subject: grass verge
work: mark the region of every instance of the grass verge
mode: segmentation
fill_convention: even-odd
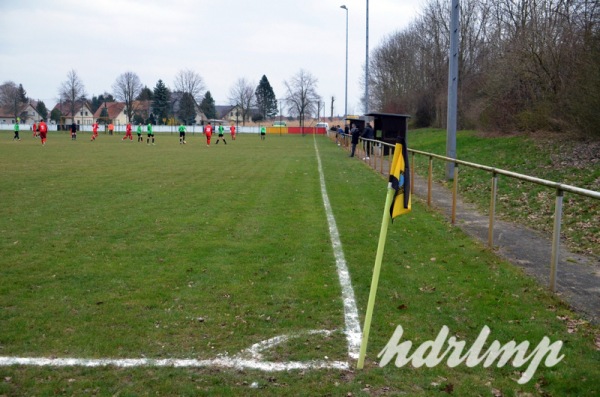
[[[457,159],[477,163],[596,191],[600,191],[600,142],[589,142],[562,136],[538,136],[520,135],[485,137],[473,131],[460,131],[457,135]],[[496,214],[501,218],[521,223],[546,233],[552,233],[555,198],[555,191],[550,188],[506,177],[500,175]],[[561,239],[574,251],[600,256],[600,223],[593,221],[600,218],[600,201],[570,193],[565,193],[563,207],[562,230]],[[476,204],[483,213],[489,212],[491,174],[462,165],[459,171],[459,189],[461,196]],[[446,134],[444,130],[423,129],[410,132],[410,148],[445,156]],[[434,161],[434,179],[445,182],[445,162]],[[426,176],[428,167],[426,157],[415,155],[417,172]]]

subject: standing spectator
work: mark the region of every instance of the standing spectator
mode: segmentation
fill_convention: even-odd
[[[347,147],[348,145],[348,138],[346,137],[350,136],[350,131],[349,124],[345,124],[344,131],[344,146]]]
[[[234,124],[231,124],[230,129],[231,139],[234,140],[235,140],[236,129]]]
[[[218,127],[218,138],[216,142],[216,144],[218,144],[220,139],[223,139],[225,145],[226,144],[227,144],[225,139],[224,136],[224,128],[222,125],[222,123],[220,123]]]
[[[179,143],[182,144],[186,144],[185,137],[186,131],[186,127],[181,123],[178,129],[179,133]]]
[[[336,134],[336,142],[338,146],[340,146],[339,139],[343,136],[344,132],[344,131],[339,124],[337,127]]]
[[[155,140],[153,131],[151,123],[148,123],[147,128],[147,143],[149,146],[150,142],[150,138],[152,141],[152,145],[155,145]]]
[[[142,132],[142,128],[141,123],[138,123],[138,126],[136,131],[138,139],[138,143],[141,142],[143,142]]]
[[[14,134],[13,141],[15,140],[19,141],[21,140],[19,134],[19,130],[20,128],[19,123],[19,119],[17,118],[14,125]]]
[[[95,140],[98,136],[98,130],[99,126],[97,121],[92,125],[92,129],[93,133],[91,139],[91,141],[95,141]]]
[[[362,159],[364,160],[369,160],[372,150],[372,146],[373,142],[369,141],[374,138],[374,131],[370,123],[366,123],[366,125],[362,134],[363,139],[364,138],[368,140],[364,141],[365,147],[366,157]]]
[[[48,131],[46,123],[45,124],[44,119],[41,119],[39,124],[38,126],[38,130],[41,140],[43,146],[45,146],[46,141],[47,139],[47,131]]]
[[[208,146],[209,148],[211,139],[213,128],[210,122],[208,122],[204,129],[204,132],[206,136],[207,144],[207,148]]]
[[[128,137],[131,142],[132,140],[132,129],[131,124],[132,123],[128,122],[126,128],[126,134],[122,139],[122,140],[126,140]]]
[[[72,140],[76,140],[77,130],[77,126],[74,121],[73,122],[70,127],[71,137]]]
[[[113,123],[111,122],[108,126],[109,135],[113,135],[114,127]]]
[[[350,129],[351,139],[351,153],[349,157],[354,157],[356,147],[359,142],[360,132],[360,131],[353,122]]]

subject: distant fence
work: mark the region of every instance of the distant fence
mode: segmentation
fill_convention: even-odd
[[[458,176],[459,166],[465,166],[485,171],[491,173],[491,189],[488,234],[488,246],[493,248],[494,234],[494,227],[498,181],[498,176],[502,175],[523,181],[555,189],[555,203],[550,270],[550,289],[556,292],[556,277],[559,258],[559,251],[564,192],[567,192],[595,199],[600,200],[600,192],[590,190],[538,178],[505,170],[442,156],[409,148],[408,151],[411,155],[411,183],[414,183],[415,164],[414,159],[415,155],[425,156],[429,158],[428,167],[428,174],[427,205],[432,206],[433,159],[454,163],[452,195],[452,202],[451,223],[456,224],[456,208],[458,192]],[[369,165],[383,174],[389,174],[389,168],[391,164],[395,145],[373,140],[360,138],[361,144],[357,145],[358,156],[366,156],[367,147],[371,155],[367,161]],[[331,132],[328,136],[346,149],[350,147],[350,136],[341,134],[336,136],[336,132]],[[383,150],[386,145],[389,150]]]
[[[306,127],[272,127],[270,126],[266,128],[266,134],[327,134],[326,128]],[[168,126],[166,125],[153,125],[153,133],[178,133],[179,125]],[[254,133],[259,134],[261,126],[236,126],[236,133]],[[48,131],[68,131],[71,125],[58,125],[50,123],[48,126]],[[188,134],[203,133],[203,126],[199,125],[189,125],[185,127]],[[92,132],[92,125],[78,125],[78,131],[85,132]],[[125,133],[126,125],[122,124],[115,124],[115,133]],[[0,130],[13,130],[14,124],[4,123],[0,123]],[[20,130],[23,131],[31,130],[31,124],[20,124]],[[101,133],[107,132],[106,126],[101,124],[97,130]],[[230,126],[224,124],[225,133],[230,133]],[[132,124],[132,129],[134,133],[137,128],[137,125]],[[142,125],[144,134],[147,130],[146,124]]]

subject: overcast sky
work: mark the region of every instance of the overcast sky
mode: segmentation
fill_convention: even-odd
[[[363,70],[366,52],[366,0],[93,0],[0,0],[0,80],[22,84],[30,98],[43,100],[49,109],[57,102],[59,86],[65,81],[70,70],[75,70],[84,84],[88,98],[112,91],[112,85],[120,74],[131,70],[139,76],[143,84],[152,89],[160,78],[172,89],[175,76],[180,70],[191,69],[199,74],[218,105],[229,105],[230,89],[239,78],[245,78],[256,86],[262,75],[266,75],[278,99],[285,96],[284,81],[288,81],[301,69],[308,71],[318,80],[317,91],[326,102],[327,116],[330,112],[331,96],[335,97],[334,114],[344,114],[346,11],[339,7],[344,4],[348,7],[349,37],[348,113],[363,114],[360,99],[364,86]],[[425,0],[370,0],[369,5],[369,49],[374,49],[389,35],[405,28],[417,18]]]

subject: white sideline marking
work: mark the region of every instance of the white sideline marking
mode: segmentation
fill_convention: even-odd
[[[185,368],[218,367],[242,370],[254,369],[269,372],[275,372],[295,370],[324,369],[336,369],[345,370],[349,369],[349,363],[340,361],[282,362],[260,362],[255,360],[223,357],[207,360],[185,359],[88,359],[66,358],[34,358],[0,357],[0,366],[8,366],[17,365],[47,367],[104,367],[111,366],[124,368],[141,367],[164,367]]]
[[[327,336],[337,331],[319,330],[311,330],[297,334],[277,336],[255,344],[250,347],[231,357],[226,354],[220,355],[216,358],[203,360],[193,359],[151,359],[147,358],[129,359],[113,359],[109,358],[101,359],[22,357],[14,357],[0,356],[0,367],[18,365],[30,366],[71,367],[75,366],[88,367],[101,367],[112,366],[125,368],[138,367],[172,367],[176,368],[189,367],[220,367],[236,369],[250,369],[275,372],[279,371],[321,369],[330,369],[349,370],[350,364],[346,361],[333,361],[325,360],[278,362],[263,361],[262,352],[270,349],[293,338],[322,334]],[[345,333],[348,346],[348,353],[351,358],[358,359],[362,335],[355,298],[338,231],[327,193],[321,161],[316,141],[313,135],[320,178],[321,191],[328,222],[331,241],[336,263],[339,280],[341,286],[345,321]]]
[[[313,134],[315,150],[317,154],[318,167],[323,201],[329,225],[329,230],[338,273],[339,280],[342,290],[342,295],[344,307],[346,329],[345,331],[348,343],[348,352],[350,357],[358,360],[362,337],[362,333],[359,321],[357,306],[349,273],[345,259],[336,223],[327,193],[323,170],[315,136]]]
[[[263,361],[262,352],[287,341],[292,338],[318,334],[330,335],[335,331],[319,330],[314,330],[289,336],[278,336],[253,345],[249,348],[231,357],[225,354],[213,359],[200,360],[196,359],[150,359],[146,358],[132,359],[89,359],[67,358],[34,358],[0,357],[0,366],[22,365],[31,366],[70,367],[76,366],[87,367],[101,367],[112,366],[124,368],[139,367],[172,367],[177,368],[220,367],[236,369],[253,369],[273,372],[280,371],[316,369],[338,369],[345,370],[349,369],[349,363],[341,361],[315,360],[307,362],[292,361],[288,362],[275,362]]]

